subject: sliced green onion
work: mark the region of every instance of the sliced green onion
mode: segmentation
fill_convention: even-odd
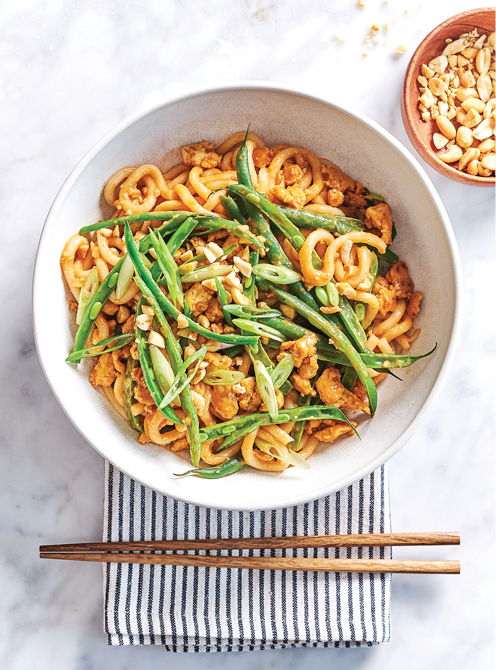
[[[118,274],[117,282],[116,287],[116,298],[119,300],[124,296],[130,285],[132,281],[134,274],[134,266],[131,259],[127,253],[124,259]]]
[[[339,294],[336,287],[334,283],[331,282],[326,285],[326,290],[329,300],[329,304],[335,307],[339,305]]]
[[[323,286],[319,286],[315,288],[315,294],[320,303],[325,306],[328,306],[330,303],[329,297],[325,287]]]
[[[194,258],[189,261],[186,262],[179,266],[178,265],[178,270],[181,275],[187,274],[187,273],[191,272],[196,269],[198,264],[196,260],[199,260]]]
[[[158,407],[159,410],[171,404],[175,398],[179,395],[195,376],[198,370],[200,364],[203,360],[207,352],[207,347],[202,347],[185,360],[178,370],[169,389],[164,396]],[[188,377],[184,378],[184,374],[186,371],[196,360],[196,364],[193,370]]]
[[[160,348],[155,345],[150,345],[149,349],[153,370],[160,388],[165,395],[174,381],[175,377],[173,370],[168,360]]]
[[[144,265],[150,270],[153,264],[150,260],[144,253],[140,252],[139,255]]]
[[[373,258],[368,272],[364,284],[366,280],[368,283],[367,287],[364,289],[370,291],[373,287],[378,274],[378,258],[376,253],[373,253]]]
[[[80,350],[71,352],[71,353],[65,360],[68,362],[78,362],[82,358],[87,358],[96,356],[116,350],[130,343],[134,338],[134,333],[127,333],[107,338],[95,344]],[[94,351],[108,345],[113,345],[102,351]]]
[[[237,317],[246,318],[257,318],[261,319],[266,318],[280,317],[282,313],[278,310],[270,308],[259,308],[252,305],[244,305],[230,304],[222,307],[224,311]]]
[[[269,373],[272,379],[275,390],[278,390],[287,380],[292,372],[294,368],[294,359],[291,354],[287,354],[275,367],[270,373]]]
[[[293,466],[309,470],[310,466],[307,460],[297,453],[282,445],[276,445],[257,438],[255,444],[257,448],[276,459]]]
[[[273,419],[277,416],[279,409],[278,411],[277,399],[273,382],[269,373],[263,363],[259,360],[255,360],[253,363],[257,387],[261,397],[271,418]]]
[[[190,283],[197,282],[216,277],[228,274],[233,270],[233,266],[219,263],[215,263],[192,271],[181,276],[181,281],[184,283]]]
[[[231,386],[245,380],[245,376],[241,371],[223,370],[212,370],[206,374],[202,381],[210,385],[224,385]]]
[[[302,276],[295,271],[282,266],[277,266],[265,263],[264,263],[253,266],[253,273],[258,277],[278,284],[285,285],[295,283],[302,281]]]
[[[355,306],[355,313],[359,321],[362,322],[364,318],[366,309],[363,303],[357,303]]]
[[[228,256],[237,249],[239,245],[230,245],[230,246],[223,248],[223,257],[227,257]]]
[[[227,292],[224,286],[220,280],[216,276],[215,281],[218,297],[219,302],[224,312],[224,316],[227,322],[232,326],[232,318],[229,313],[225,310],[229,305],[229,297]]]
[[[284,342],[285,338],[279,331],[262,323],[240,318],[233,318],[233,324],[241,330],[259,335],[263,337],[267,337],[278,342]]]
[[[96,292],[99,286],[98,273],[97,268],[93,267],[89,272],[79,295],[78,307],[76,315],[76,324],[80,325],[89,302]]]

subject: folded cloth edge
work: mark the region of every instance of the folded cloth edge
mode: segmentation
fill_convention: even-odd
[[[164,566],[144,566],[107,563],[104,567],[104,625],[109,645],[163,645],[166,650],[181,652],[237,651],[294,647],[346,647],[367,646],[388,641],[390,636],[390,575],[335,573],[291,573]],[[257,536],[360,532],[388,532],[390,528],[389,492],[386,465],[344,490],[320,500],[286,509],[247,513],[201,508],[170,499],[137,483],[106,462],[105,483],[104,541],[115,540],[231,536]],[[391,553],[389,548],[354,548],[335,550],[278,550],[274,555],[360,557],[387,558]]]

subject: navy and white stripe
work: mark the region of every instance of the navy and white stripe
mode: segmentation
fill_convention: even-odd
[[[389,637],[390,576],[386,575],[252,571],[175,566],[112,564],[104,567],[104,605],[105,627],[110,645],[157,644],[176,652],[196,652],[233,651],[304,646],[361,646],[387,641]],[[272,536],[335,533],[386,532],[390,529],[387,471],[384,466],[359,482],[338,493],[316,501],[290,508],[258,512],[233,512],[201,508],[164,497],[130,479],[111,465],[106,464],[106,480],[104,540],[159,539],[193,539],[209,537]],[[258,551],[251,554],[388,558],[389,549],[313,549]]]

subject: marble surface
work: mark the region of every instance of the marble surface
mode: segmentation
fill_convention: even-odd
[[[1,621],[0,664],[10,670],[61,668],[79,670],[153,668],[169,664],[183,669],[233,667],[244,669],[326,667],[371,670],[390,668],[486,669],[494,655],[494,421],[494,309],[491,302],[494,258],[494,205],[489,190],[460,186],[428,170],[448,209],[460,247],[464,273],[463,328],[456,359],[443,388],[408,445],[390,462],[393,527],[397,530],[461,530],[464,540],[460,549],[417,550],[417,557],[459,557],[464,565],[461,576],[394,576],[393,582],[391,643],[376,648],[351,650],[291,650],[225,655],[167,657],[162,648],[108,648],[102,630],[101,567],[93,565],[42,563],[36,557],[40,542],[99,538],[102,526],[103,461],[74,430],[51,394],[36,359],[31,324],[31,277],[38,238],[47,210],[65,176],[88,148],[123,118],[174,93],[227,80],[250,79],[273,80],[325,96],[366,113],[408,144],[399,113],[399,95],[408,57],[420,39],[443,18],[479,4],[468,0],[365,1],[361,10],[354,0],[300,2],[267,0],[143,1],[5,0],[0,6],[0,68],[3,159],[1,244],[3,300],[0,394],[2,398],[0,492]],[[366,36],[373,22],[381,26],[377,45],[368,44]],[[402,56],[393,52],[400,44],[408,49]]]

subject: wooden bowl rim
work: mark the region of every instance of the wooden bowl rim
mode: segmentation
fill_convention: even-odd
[[[408,90],[417,85],[417,58],[425,49],[427,45],[442,29],[453,26],[462,21],[476,14],[495,13],[495,9],[491,7],[482,7],[465,11],[455,15],[443,21],[430,31],[420,43],[410,59],[405,75],[402,94],[402,116],[405,129],[413,145],[421,155],[432,167],[445,176],[454,180],[477,186],[493,186],[496,182],[496,175],[489,177],[476,176],[460,171],[449,165],[440,161],[433,149],[425,142],[420,134],[413,131],[414,126],[422,123],[416,105],[414,110],[409,102]]]

